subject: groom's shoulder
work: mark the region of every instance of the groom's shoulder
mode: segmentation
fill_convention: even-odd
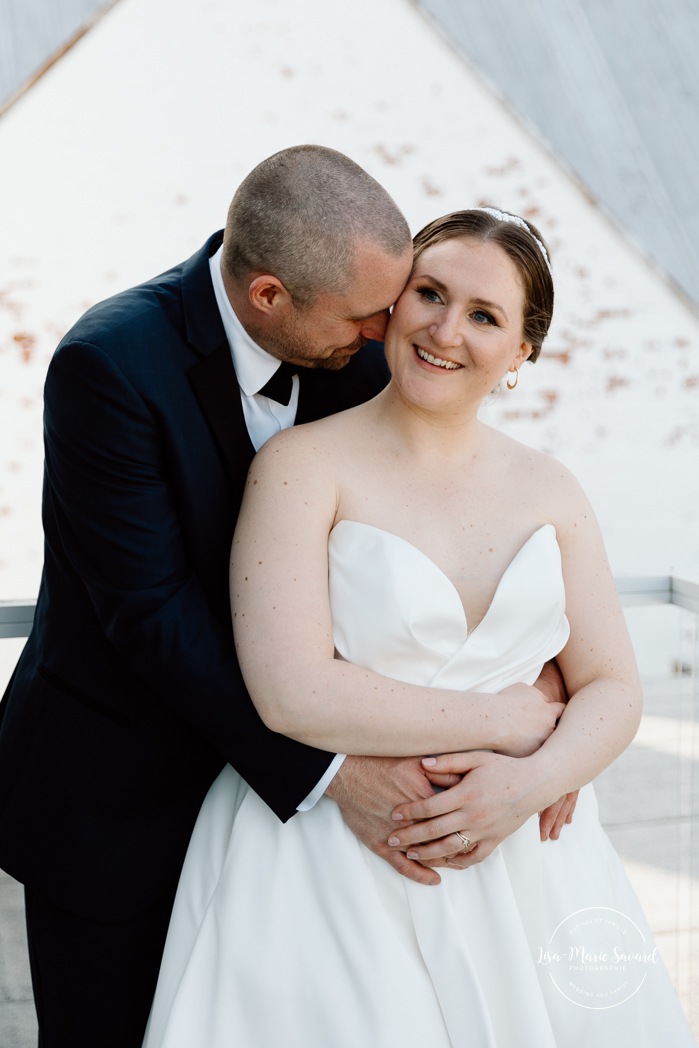
[[[144,338],[151,340],[171,338],[175,334],[182,337],[186,326],[184,300],[187,293],[187,285],[191,285],[195,301],[208,291],[214,302],[208,266],[208,259],[210,240],[194,255],[151,278],[119,292],[92,305],[73,325],[60,342],[58,349],[76,342],[94,344],[107,351],[123,343]]]
[[[388,384],[390,377],[382,343],[371,341],[356,353],[343,368],[338,370],[312,369],[304,378],[304,382],[315,389],[314,405],[306,404],[306,422],[355,407],[373,398]]]

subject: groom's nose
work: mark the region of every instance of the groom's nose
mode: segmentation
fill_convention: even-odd
[[[389,310],[387,309],[376,314],[361,323],[360,334],[364,337],[369,340],[383,341],[384,339],[389,317]]]

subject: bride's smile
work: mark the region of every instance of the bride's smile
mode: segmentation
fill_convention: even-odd
[[[448,370],[461,368],[463,365],[442,357],[437,357],[418,346],[414,346],[415,350],[419,358],[425,361],[432,365],[440,367]]]

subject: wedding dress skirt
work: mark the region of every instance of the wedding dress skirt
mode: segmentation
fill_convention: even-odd
[[[432,888],[408,881],[362,845],[345,826],[336,805],[328,797],[283,825],[229,766],[211,787],[198,819],[180,882],[144,1048],[535,1048],[687,1048],[694,1043],[642,913],[617,856],[600,826],[593,787],[582,789],[573,821],[558,841],[540,842],[537,817],[532,817],[485,860],[468,870],[441,869],[442,885]],[[506,570],[485,619],[469,634],[461,601],[452,583],[427,556],[395,534],[359,522],[341,521],[330,536],[330,587],[336,646],[341,657],[402,681],[445,688],[497,691],[516,681],[534,682],[543,663],[560,652],[568,635],[560,557],[553,526],[545,525],[531,536]]]

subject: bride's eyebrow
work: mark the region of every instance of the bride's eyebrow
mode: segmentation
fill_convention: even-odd
[[[486,309],[493,312],[497,312],[503,316],[507,322],[508,319],[507,314],[501,305],[479,298],[474,298],[472,301],[473,305]]]
[[[438,290],[442,292],[447,292],[448,290],[447,286],[442,282],[429,274],[416,272],[412,274],[412,280],[428,282]]]

